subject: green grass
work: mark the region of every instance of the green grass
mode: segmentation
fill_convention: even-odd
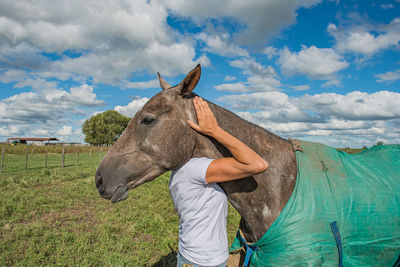
[[[47,169],[51,169],[58,168],[62,167],[62,154],[60,153],[36,154],[28,153],[28,155],[24,154],[9,154],[5,153],[3,161],[3,173],[20,173],[22,174],[26,173],[25,166],[25,162],[27,158],[27,171],[37,170],[41,170],[45,168],[46,164],[46,156],[47,158]],[[77,153],[64,153],[64,167],[87,168],[87,166],[95,167],[106,153],[106,151],[102,152],[97,151],[96,153],[92,152],[92,154],[88,153],[79,153],[79,157]]]
[[[43,168],[43,157],[25,171],[25,155],[15,155],[6,161],[4,172],[0,174],[0,266],[35,266],[39,265],[86,266],[176,266],[176,255],[178,243],[178,219],[168,192],[169,173],[164,174],[155,180],[130,191],[129,198],[125,201],[114,204],[100,197],[94,185],[94,174],[99,159],[93,155],[91,165],[87,153],[80,155],[80,163],[77,164],[77,154],[68,154],[65,168],[60,167],[61,158],[54,158],[54,164],[49,162],[49,168]],[[230,207],[228,221],[229,240],[232,241],[238,225],[239,214]]]
[[[97,165],[105,154],[108,148],[90,147],[79,148],[79,161],[76,147],[65,147],[65,167],[61,168],[62,160],[62,146],[48,146],[47,167],[45,169],[46,147],[34,146],[10,146],[2,145],[0,148],[5,150],[3,165],[3,171],[0,175],[0,266],[74,265],[89,266],[176,266],[176,255],[178,243],[178,219],[168,192],[169,173],[165,174],[153,181],[130,191],[128,200],[114,204],[100,197],[94,185],[94,175]],[[235,236],[240,217],[230,205],[228,220],[228,234],[230,243]],[[340,150],[350,153],[356,153],[361,150],[345,148]],[[25,171],[26,149],[28,148],[28,167]]]

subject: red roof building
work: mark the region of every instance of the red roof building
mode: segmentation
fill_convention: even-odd
[[[56,138],[8,138],[7,141],[7,143],[11,143],[15,142],[25,144],[28,142],[40,142],[49,143],[51,141],[60,141]]]

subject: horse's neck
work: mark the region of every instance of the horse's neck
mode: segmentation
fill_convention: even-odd
[[[262,237],[280,213],[288,200],[294,188],[296,173],[296,165],[294,153],[291,143],[269,132],[262,128],[244,120],[238,117],[232,113],[216,105],[210,104],[220,126],[222,128],[237,138],[250,147],[261,156],[269,162],[269,168],[261,174],[244,179],[219,184],[227,195],[229,201],[238,211],[242,216],[241,227],[246,238],[249,242],[253,242]],[[204,156],[213,158],[217,158],[225,156],[231,156],[228,150],[214,140],[200,137],[193,156]]]

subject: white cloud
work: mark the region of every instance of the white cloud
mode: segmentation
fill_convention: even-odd
[[[240,68],[242,69],[244,74],[250,75],[261,76],[276,76],[276,73],[273,67],[269,66],[266,68],[262,65],[251,58],[242,58],[242,59],[230,61],[230,65],[234,67]]]
[[[62,73],[69,73],[77,75],[82,75],[86,77],[93,77],[94,82],[99,83],[119,84],[121,80],[124,80],[136,71],[146,70],[151,73],[159,72],[167,76],[171,76],[180,73],[186,73],[188,69],[193,68],[196,63],[192,60],[195,56],[195,51],[190,42],[182,43],[163,44],[155,42],[142,49],[135,49],[131,48],[121,49],[117,49],[110,51],[104,51],[100,53],[92,53],[75,58],[66,58],[61,61],[57,61],[52,64],[52,68]]]
[[[400,69],[398,69],[398,70],[386,72],[387,73],[377,74],[374,76],[379,79],[375,80],[378,82],[392,82],[396,81],[400,79]]]
[[[247,80],[250,91],[271,91],[280,90],[279,88],[281,85],[280,81],[275,78],[276,77],[266,76],[251,76]]]
[[[26,72],[21,70],[9,70],[0,74],[0,81],[4,83],[9,83],[15,81],[22,81],[26,76]]]
[[[56,134],[65,136],[72,135],[73,131],[72,130],[72,126],[67,126],[65,125],[56,132],[58,133]],[[44,134],[39,134],[42,135],[46,135]]]
[[[14,95],[0,101],[0,123],[29,124],[34,124],[59,123],[59,120],[74,114],[81,115],[85,113],[79,108],[84,107],[92,107],[104,105],[103,101],[97,99],[96,95],[93,91],[93,87],[86,84],[76,87],[72,87],[69,91],[53,88],[54,84],[41,80],[36,80],[28,79],[25,83],[21,81],[20,86],[30,85],[39,89]],[[40,83],[49,86],[47,91],[40,89]]]
[[[149,99],[150,98],[144,97],[143,98],[139,98],[135,99],[129,103],[125,106],[121,106],[119,105],[114,108],[115,110],[128,117],[133,117],[136,113],[136,112],[140,110],[143,106]]]
[[[46,51],[59,52],[69,49],[85,49],[89,48],[101,49],[102,44],[97,42],[109,38],[109,42],[129,43],[137,47],[145,47],[149,43],[155,40],[160,42],[171,41],[165,19],[168,13],[162,6],[144,1],[137,1],[133,3],[118,1],[111,3],[107,1],[90,1],[81,2],[74,0],[62,3],[56,3],[50,0],[43,0],[34,3],[22,0],[17,2],[5,0],[2,7],[8,10],[0,21],[0,31],[7,39],[16,43],[28,42],[34,46]]]
[[[293,137],[320,142],[338,147],[345,146],[360,147],[364,145],[370,146],[378,141],[383,140],[388,143],[400,143],[400,132],[397,128],[400,124],[400,93],[385,91],[381,91],[371,94],[355,91],[344,95],[329,93],[291,97],[282,92],[263,92],[247,94],[223,96],[218,99],[226,107],[237,111],[238,115],[263,127],[283,137]]]
[[[329,33],[335,38],[337,51],[343,52],[352,52],[370,56],[382,50],[397,46],[400,41],[400,18],[396,18],[389,23],[390,24],[377,26],[368,24],[355,25],[347,27],[339,27],[334,24],[329,24],[327,28]]]
[[[0,3],[0,8],[3,12],[0,18],[0,64],[9,68],[28,69],[34,71],[36,75],[43,77],[53,77],[59,79],[79,79],[82,83],[91,78],[97,83],[107,83],[119,86],[119,81],[131,78],[133,72],[146,71],[153,73],[159,71],[167,75],[173,75],[184,73],[195,65],[195,55],[194,44],[188,36],[184,38],[177,32],[170,28],[167,22],[168,12],[165,6],[155,1],[140,0],[132,2],[118,0],[110,2],[102,0],[96,1],[92,0],[84,1],[71,0],[62,3],[46,0],[32,2],[28,0],[15,1],[5,0]],[[41,52],[54,53],[60,57],[54,62],[43,56]],[[74,51],[77,56],[72,57],[62,54],[66,51]],[[198,59],[206,64],[206,58],[202,57]]]
[[[297,52],[292,52],[287,48],[282,49],[280,52],[279,63],[283,72],[289,75],[305,75],[313,79],[332,79],[336,73],[343,69],[347,68],[349,64],[338,54],[332,48],[318,48],[314,46],[307,47],[303,45],[301,51]]]
[[[224,81],[231,81],[236,80],[236,77],[235,76],[231,76],[229,75],[224,77]]]
[[[39,70],[48,66],[48,60],[45,56],[41,55],[41,50],[33,47],[29,44],[25,43],[15,43],[6,42],[4,39],[0,38],[0,63],[2,63],[3,67],[10,70],[15,69]],[[2,37],[2,33],[0,30],[0,37]]]
[[[80,127],[82,126],[81,123],[77,123],[76,121],[61,119],[60,121],[63,126],[51,124],[36,124],[32,123],[12,124],[7,125],[0,128],[0,137],[6,139],[10,137],[55,137],[61,140],[68,142],[82,142],[84,137],[82,134]],[[77,128],[73,130],[76,126]]]
[[[48,91],[52,91],[57,89],[57,83],[53,81],[50,82],[44,79],[40,78],[35,79],[29,78],[26,79],[18,82],[14,87],[19,88],[30,87],[36,91],[40,91],[43,92]]]
[[[241,56],[245,56],[245,57],[249,56],[248,52],[244,49],[240,48],[240,47],[233,44],[232,43],[229,39],[229,35],[227,34],[219,34],[210,35],[203,32],[199,34],[198,33],[197,38],[202,41],[205,42],[206,46],[204,50],[218,55],[232,57]]]
[[[300,85],[298,86],[290,86],[296,91],[305,91],[310,89],[310,86],[308,85]]]
[[[195,57],[195,50],[192,44],[193,43],[185,42],[183,43],[174,43],[167,45],[160,44],[158,43],[154,43],[145,49],[146,55],[147,53],[145,60],[149,60],[145,64],[149,65],[149,69],[154,73],[157,71],[166,75],[170,76],[174,75],[178,73],[186,73],[188,69],[195,67],[195,62],[191,60]]]
[[[159,87],[159,82],[156,78],[155,80],[152,80],[144,82],[127,82],[123,83],[123,87],[127,88],[140,89],[157,88]]]
[[[5,136],[5,137],[21,135],[22,134],[25,132],[25,127],[23,127],[20,125],[8,125],[10,126],[6,126],[0,127],[0,136]]]
[[[341,83],[341,81],[335,77],[333,77],[322,85],[324,87],[339,86]]]
[[[294,104],[289,96],[281,92],[273,91],[275,92],[260,92],[248,94],[234,95],[230,95],[221,97],[217,100],[223,103],[235,110],[248,111],[256,111],[255,115],[248,114],[248,116],[254,116],[276,122],[284,122],[293,121],[297,122],[312,121],[318,119],[317,117],[314,118],[306,112],[302,111]]]
[[[281,85],[280,81],[276,79],[277,75],[273,67],[269,66],[267,68],[257,62],[251,58],[241,58],[241,59],[230,61],[229,64],[234,67],[240,68],[242,71],[242,73],[248,77],[246,82],[226,83],[215,86],[214,88],[220,91],[243,92],[275,91],[278,90]]]
[[[268,46],[263,49],[263,53],[267,55],[268,57],[268,59],[270,59],[275,56],[279,55],[279,53],[278,49],[275,48],[271,46]]]
[[[381,4],[381,8],[384,9],[390,9],[394,8],[394,5],[392,4]]]
[[[280,29],[293,23],[296,17],[296,10],[301,7],[310,7],[320,2],[320,0],[309,0],[305,1],[287,0],[271,0],[267,1],[263,0],[238,1],[234,0],[211,1],[211,0],[198,1],[168,0],[162,2],[176,14],[189,18],[199,24],[211,18],[218,20],[230,19],[232,23],[236,23],[244,25],[244,30],[238,34],[237,39],[240,43],[250,43],[259,41],[263,41],[280,31]]]
[[[215,86],[214,88],[219,91],[240,92],[245,92],[249,91],[249,89],[244,83],[240,82],[237,83],[228,83]]]
[[[77,87],[74,87],[70,88],[70,94],[64,93],[66,95],[66,99],[68,99],[71,103],[72,104],[78,106],[100,106],[104,105],[104,101],[98,100],[96,95],[93,91],[93,87],[86,84],[82,85]]]
[[[325,93],[314,95],[304,95],[298,102],[298,106],[307,109],[311,109],[318,113],[343,119],[352,120],[386,120],[398,118],[400,117],[400,104],[400,93],[385,91],[381,91],[369,94],[364,92],[355,91],[344,95],[332,93]]]
[[[202,67],[209,67],[211,66],[211,62],[209,58],[207,56],[203,55],[204,56],[199,56],[201,57],[197,58],[196,63],[197,61],[200,65],[201,64]]]

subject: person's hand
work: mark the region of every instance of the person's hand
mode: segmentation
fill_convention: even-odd
[[[194,107],[196,112],[198,123],[198,124],[195,123],[188,119],[188,123],[190,127],[201,133],[211,136],[215,133],[220,129],[215,117],[213,113],[208,105],[206,101],[205,101],[201,98],[196,96],[193,100]]]

